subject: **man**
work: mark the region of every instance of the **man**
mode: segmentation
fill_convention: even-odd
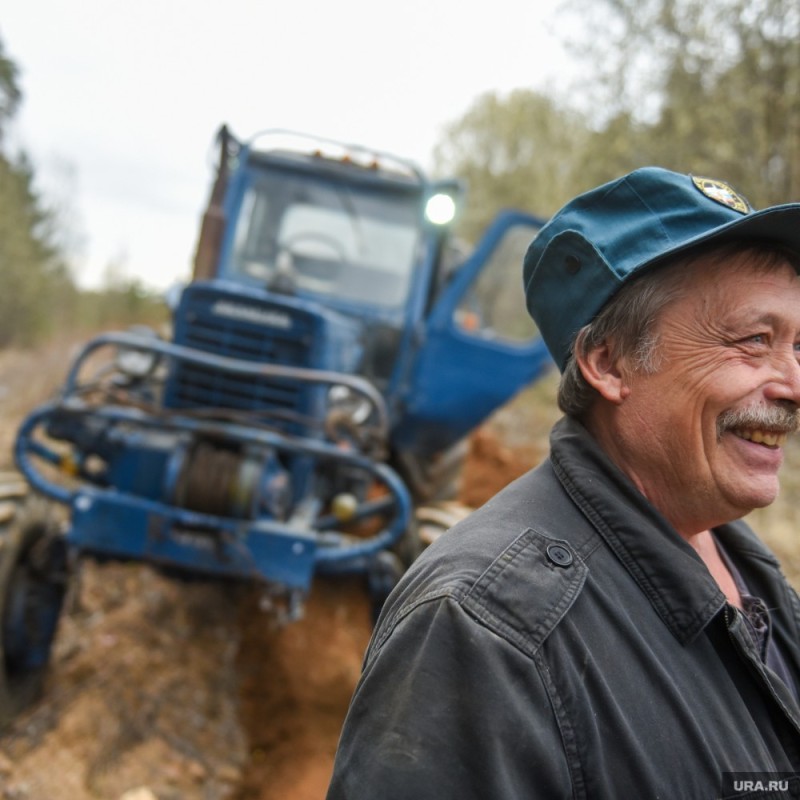
[[[389,599],[375,631],[340,743],[328,800],[632,798],[800,797],[800,605],[771,554],[739,518],[775,500],[784,441],[798,427],[800,380],[800,203],[755,211],[728,184],[647,167],[578,197],[558,213],[532,243],[523,265],[527,305],[562,373],[559,403],[566,416],[552,429],[550,459],[509,487],[426,550]]]

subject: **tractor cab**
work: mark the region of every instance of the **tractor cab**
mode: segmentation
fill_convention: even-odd
[[[207,223],[202,230],[194,275],[235,284],[254,292],[321,309],[356,322],[361,356],[354,370],[386,391],[400,357],[404,334],[418,323],[430,302],[431,288],[461,189],[455,181],[431,182],[412,164],[393,156],[278,131],[267,132],[244,144],[235,141],[224,127],[220,134],[222,151],[219,173],[206,217],[219,220],[216,242],[209,241]]]

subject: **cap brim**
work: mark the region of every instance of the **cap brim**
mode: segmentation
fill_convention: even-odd
[[[762,243],[770,243],[790,249],[800,255],[800,203],[772,207],[759,211],[755,211],[693,239],[683,242],[678,246],[660,253],[657,257],[642,264],[635,271],[654,265],[702,245],[721,244],[730,239],[752,240]]]

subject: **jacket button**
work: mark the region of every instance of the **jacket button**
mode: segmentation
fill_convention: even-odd
[[[567,255],[564,260],[564,265],[566,272],[570,275],[575,275],[581,270],[581,262],[579,258],[574,255]]]
[[[556,544],[550,544],[546,550],[547,557],[554,565],[561,567],[566,567],[573,563],[573,557],[571,552],[564,546]]]

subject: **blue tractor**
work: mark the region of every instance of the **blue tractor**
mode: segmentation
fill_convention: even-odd
[[[71,365],[57,398],[29,414],[18,431],[14,460],[33,494],[64,507],[63,516],[19,513],[0,523],[0,722],[7,720],[38,693],[66,590],[82,556],[147,562],[180,575],[260,582],[267,597],[289,620],[297,616],[316,574],[363,574],[377,608],[420,548],[416,511],[453,493],[468,433],[523,386],[538,378],[552,363],[523,306],[520,272],[522,253],[544,220],[518,211],[501,212],[470,255],[453,238],[452,221],[463,199],[458,182],[429,180],[414,164],[382,152],[272,130],[243,143],[223,127],[218,134],[219,158],[197,249],[193,279],[173,300],[171,335],[165,339],[148,328],[102,335],[86,343]]]

